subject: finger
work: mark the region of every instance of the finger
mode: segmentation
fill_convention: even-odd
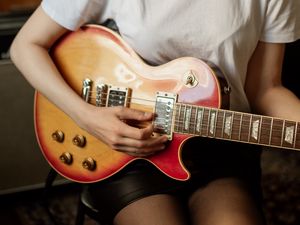
[[[165,146],[168,139],[164,136],[160,136],[162,137],[151,138],[145,141],[141,140],[137,140],[128,138],[122,138],[120,139],[118,144],[114,145],[113,144],[113,149],[117,150],[118,151],[122,151],[128,153],[136,153],[145,154],[154,153],[161,150],[165,149]]]
[[[141,149],[137,150],[134,149],[136,148],[130,148],[127,146],[121,146],[119,147],[123,150],[115,150],[132,156],[143,157],[145,157],[153,155],[159,152],[164,149],[165,149],[165,146],[161,146],[160,148],[162,149],[160,151],[156,150],[157,151],[146,150],[142,151]]]
[[[118,116],[121,120],[131,120],[144,121],[148,121],[152,119],[154,115],[154,114],[150,112],[146,112],[134,109],[124,107],[120,109],[119,110],[117,114]]]
[[[116,127],[118,135],[119,136],[126,138],[134,139],[139,140],[144,140],[148,139],[152,136],[153,132],[154,129],[152,124],[150,124],[147,126],[143,128],[140,128],[129,125],[126,123],[122,122]]]
[[[131,150],[132,151],[118,151],[128,155],[136,157],[148,157],[155,154],[155,152],[140,153],[139,151],[135,151]]]

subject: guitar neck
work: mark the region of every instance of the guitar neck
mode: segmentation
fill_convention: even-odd
[[[174,132],[179,133],[212,138],[221,139],[260,145],[295,150],[300,151],[300,134],[299,122],[247,113],[238,112],[227,110],[177,103],[174,112]]]

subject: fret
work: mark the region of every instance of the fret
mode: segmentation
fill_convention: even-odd
[[[228,139],[229,129],[227,128],[231,126],[228,126],[228,122],[227,122],[226,121],[226,112],[228,111],[224,111],[223,124],[222,131],[222,135],[223,139]],[[228,118],[227,120],[228,121]]]
[[[248,142],[250,142],[251,136],[251,130],[252,124],[253,116],[251,113],[250,122],[248,133]]]
[[[251,119],[251,115],[249,114],[245,114],[244,112],[242,119],[242,123],[241,121],[242,125],[241,130],[240,141],[247,142],[249,142],[250,135]]]
[[[176,120],[178,127],[177,125],[177,130],[178,132],[182,132],[183,126],[183,120],[181,119],[182,117],[182,104],[179,104],[178,113],[177,111],[178,116],[177,121]]]
[[[241,140],[241,134],[242,128],[242,124],[244,113],[241,113],[240,125],[238,126],[240,126],[239,129],[239,140]]]
[[[218,119],[219,121],[219,115],[221,111],[219,110],[221,109],[216,109],[215,112],[215,119],[214,123],[215,121],[214,128],[214,137],[216,138],[220,138],[220,133],[218,133],[219,131],[219,124]]]
[[[234,140],[240,140],[240,125],[241,117],[241,113],[237,112],[233,112],[232,121],[232,126],[231,139]]]
[[[258,143],[260,143],[261,135],[262,119],[261,115],[260,117],[259,128],[258,139]]]
[[[193,106],[192,106],[191,121],[191,125],[193,125],[189,127],[191,127],[190,133],[192,134],[196,134],[196,129],[197,113],[197,107]]]
[[[256,115],[252,115],[251,126],[250,138],[249,142],[255,143],[259,143],[260,130],[261,122],[261,116]]]
[[[281,137],[281,145],[279,146],[283,146],[284,133],[285,125],[285,120],[283,120],[282,134]]]
[[[216,114],[215,127],[215,132],[216,134],[217,127],[217,123],[218,115],[220,111],[221,110],[216,110]]]
[[[223,128],[224,114],[224,110],[217,110],[216,112],[215,129],[215,134],[214,134],[216,138],[218,138],[222,139],[223,138],[222,134],[223,136]]]
[[[207,131],[207,136],[211,136],[208,134],[210,134],[210,130],[209,132],[210,126],[211,113],[211,109],[208,109],[208,120],[207,125],[207,129],[206,133]]]
[[[277,147],[281,146],[281,143],[283,131],[283,120],[279,119],[273,119],[273,127],[271,137],[271,146],[279,146]]]
[[[215,136],[217,128],[217,121],[219,110],[215,110],[215,114],[214,127],[214,136]]]
[[[224,133],[225,121],[225,117],[226,111],[223,111],[223,115],[222,128],[222,138],[224,138]]]
[[[259,143],[265,145],[270,145],[270,140],[272,125],[272,119],[268,117],[262,117],[261,122],[260,136]]]
[[[194,134],[194,123],[195,125],[194,116],[194,107],[191,105],[189,105],[190,109],[189,108],[190,112],[189,127],[188,133],[190,134]]]
[[[180,119],[179,117],[180,124],[180,130],[178,130],[182,133],[184,133],[184,106],[185,105],[181,104],[180,109]]]
[[[298,131],[298,122],[296,122],[295,134],[294,141],[293,148],[296,148],[297,137]]]
[[[186,114],[186,105],[184,104],[182,104],[182,109],[183,113],[181,114],[183,115],[182,122],[182,126],[183,124],[182,128],[182,132],[185,133],[187,132],[185,132],[186,128],[186,120],[185,122]]]
[[[233,127],[233,123],[234,119],[233,121],[234,117],[234,113],[232,111],[231,113],[231,124],[230,122],[231,128],[230,127],[231,130],[230,135],[230,139],[232,139]]]
[[[209,111],[210,113],[209,109],[205,108],[203,108],[202,126],[201,127],[201,136],[208,136],[209,122]]]
[[[295,131],[296,126],[296,122],[290,121],[285,121],[284,126],[284,131],[283,142],[282,146],[290,148],[294,146],[295,133],[296,129]]]
[[[296,135],[295,142],[295,147],[296,149],[300,149],[300,140],[299,136],[300,130],[300,126],[297,125],[300,123],[297,123]]]
[[[267,145],[271,145],[272,132],[273,128],[274,118],[271,118],[271,126],[269,136],[269,144]]]
[[[180,105],[176,104],[176,110],[175,108],[176,111],[175,118],[174,131],[178,132],[179,128],[179,111]]]
[[[175,132],[178,131],[178,106],[176,103],[175,108],[174,120],[174,124],[173,128]]]

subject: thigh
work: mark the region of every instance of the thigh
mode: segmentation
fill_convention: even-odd
[[[151,164],[145,161],[136,161],[129,165],[120,172],[105,180],[98,183],[87,185],[83,192],[90,205],[97,209],[105,215],[103,219],[110,222],[115,218],[115,216],[125,208],[130,209],[135,206],[134,202],[142,203],[147,206],[153,196],[168,196],[162,204],[166,204],[166,209],[169,209],[169,202],[174,201],[171,195],[182,200],[185,204],[187,198],[196,190],[200,187],[204,187],[211,183],[224,177],[238,177],[242,179],[246,179],[249,187],[252,186],[253,191],[260,195],[259,184],[260,177],[259,168],[259,157],[253,156],[256,151],[244,149],[244,146],[238,146],[230,151],[225,152],[223,148],[227,149],[224,142],[220,142],[204,141],[200,139],[197,139],[185,145],[182,156],[185,164],[192,174],[191,179],[185,182],[177,181],[168,177]],[[237,154],[240,152],[249,152],[249,154]],[[163,199],[155,199],[159,202]],[[175,212],[170,208],[170,212]]]
[[[245,183],[237,178],[222,178],[209,182],[206,186],[199,189],[189,198],[189,205],[190,215],[194,225],[237,225],[235,224],[244,225],[260,225],[265,224],[263,215],[261,209],[257,204],[253,195]]]
[[[102,220],[111,223],[119,212],[126,208],[126,211],[134,213],[137,215],[142,215],[139,208],[137,208],[138,210],[130,210],[132,209],[136,209],[135,205],[145,206],[144,209],[150,212],[153,213],[157,210],[160,211],[160,208],[156,208],[150,209],[151,204],[162,205],[171,213],[175,208],[170,208],[170,202],[175,203],[176,201],[170,196],[174,196],[182,192],[185,185],[185,183],[174,180],[168,177],[157,169],[157,168],[147,162],[142,161],[140,162],[136,161],[123,170],[106,180],[96,183],[84,186],[83,193],[85,200],[94,208],[98,209],[101,213]],[[152,198],[151,196],[157,196]]]
[[[160,194],[146,197],[133,202],[121,210],[116,216],[114,220],[114,225],[141,225],[139,224],[148,225],[183,225],[188,224],[187,219],[185,212],[177,198],[171,195]]]

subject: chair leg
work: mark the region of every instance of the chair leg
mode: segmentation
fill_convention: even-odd
[[[85,215],[86,214],[85,209],[86,206],[80,201],[82,200],[79,200],[79,202],[77,210],[77,214],[75,220],[75,225],[84,225]]]
[[[50,170],[46,178],[45,182],[44,189],[41,200],[41,204],[44,208],[50,219],[54,225],[57,225],[58,223],[56,220],[55,216],[52,214],[49,208],[49,201],[48,203],[49,194],[50,194],[53,183],[55,180],[57,176],[57,172],[52,168],[50,168]]]

